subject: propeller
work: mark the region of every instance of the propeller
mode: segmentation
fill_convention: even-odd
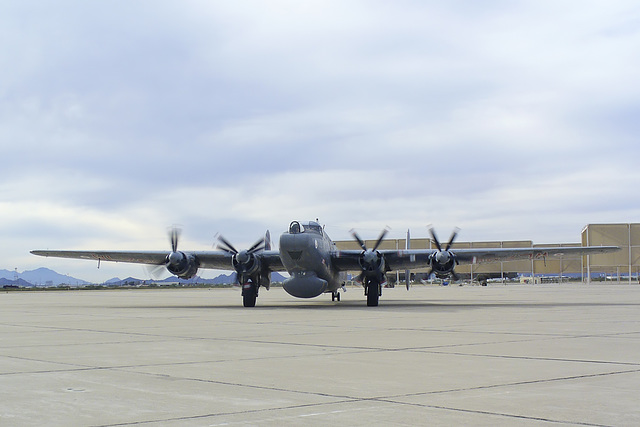
[[[167,260],[168,260],[167,264],[173,266],[177,266],[186,258],[183,252],[178,252],[178,244],[181,233],[181,229],[174,226],[170,229],[169,234],[171,245],[172,252],[168,255]]]
[[[352,235],[362,249],[363,251],[360,257],[359,261],[362,271],[356,280],[360,282],[367,276],[372,277],[379,277],[383,274],[385,266],[384,258],[377,250],[390,228],[386,227],[385,226],[372,249],[368,249],[364,241],[360,237],[355,230],[351,230]]]
[[[174,226],[170,229],[169,233],[171,244],[172,252],[177,252],[178,243],[181,232],[181,229],[178,228]]]
[[[186,278],[190,275],[195,274],[191,264],[193,260],[183,252],[178,251],[178,245],[181,233],[181,229],[175,226],[170,228],[168,233],[171,246],[171,252],[166,257],[164,263],[154,266],[150,266],[148,270],[150,275],[155,278],[158,278],[162,269],[165,268],[171,273]]]
[[[259,260],[255,255],[258,252],[265,250],[270,250],[271,246],[270,237],[268,230],[264,237],[261,238],[257,241],[248,249],[239,251],[227,240],[221,235],[217,235],[216,237],[218,241],[217,248],[232,255],[232,262],[233,266],[236,271],[236,281],[241,284],[245,282],[247,278],[258,270],[260,265]]]
[[[431,268],[427,277],[428,277],[435,272],[437,276],[442,277],[450,275],[457,281],[460,277],[455,273],[454,268],[458,263],[456,256],[450,250],[460,230],[457,226],[453,231],[448,241],[443,249],[433,227],[429,227],[429,231],[438,251],[431,255]]]

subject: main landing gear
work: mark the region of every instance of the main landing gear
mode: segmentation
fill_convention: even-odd
[[[366,279],[364,284],[365,294],[367,297],[367,306],[378,306],[379,298],[382,292],[382,288],[380,282],[376,280]]]
[[[255,307],[258,294],[258,288],[252,281],[245,283],[242,287],[243,307]]]

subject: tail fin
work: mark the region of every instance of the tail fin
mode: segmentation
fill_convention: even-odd
[[[271,249],[271,242],[270,233],[268,229],[265,234],[264,247],[265,250],[270,251]]]

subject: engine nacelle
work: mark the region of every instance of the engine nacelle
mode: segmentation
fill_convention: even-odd
[[[385,270],[386,266],[384,257],[377,251],[367,250],[360,255],[359,262],[360,266],[362,270],[362,275],[367,277],[374,278],[378,278],[384,275]]]
[[[242,285],[244,283],[250,278],[256,275],[261,269],[260,259],[254,254],[247,251],[241,251],[233,256],[232,261],[233,268],[236,270],[238,281]]]
[[[196,275],[199,267],[199,263],[195,257],[195,256],[181,252],[173,252],[167,256],[167,260],[166,269],[172,274],[184,279],[190,279]]]
[[[455,256],[452,252],[445,250],[440,250],[431,255],[430,263],[431,261],[431,267],[436,276],[440,278],[445,278],[452,274],[454,269],[458,262]]]

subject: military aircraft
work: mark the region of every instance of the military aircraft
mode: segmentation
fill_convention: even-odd
[[[340,290],[344,290],[348,272],[359,272],[356,280],[363,285],[368,306],[377,306],[386,280],[386,272],[405,269],[406,286],[409,290],[409,269],[430,268],[430,272],[441,278],[451,277],[456,279],[455,266],[461,263],[477,263],[504,260],[530,259],[575,254],[592,254],[619,250],[614,246],[575,247],[499,248],[451,249],[459,230],[454,230],[446,245],[441,245],[433,229],[429,231],[437,249],[409,249],[408,243],[404,250],[378,250],[389,229],[383,229],[373,247],[369,248],[357,233],[352,230],[352,235],[362,250],[339,250],[317,221],[302,223],[294,220],[280,237],[278,250],[272,250],[269,232],[249,248],[238,251],[225,237],[219,236],[217,251],[178,251],[179,231],[175,228],[170,231],[171,251],[89,251],[33,250],[32,254],[42,256],[119,262],[138,263],[164,267],[171,273],[183,279],[193,278],[200,268],[235,270],[237,283],[242,286],[243,306],[254,307],[260,286],[270,288],[270,273],[276,271],[287,271],[290,276],[283,284],[283,288],[292,296],[302,298],[311,298],[330,292],[333,300],[340,300]]]

